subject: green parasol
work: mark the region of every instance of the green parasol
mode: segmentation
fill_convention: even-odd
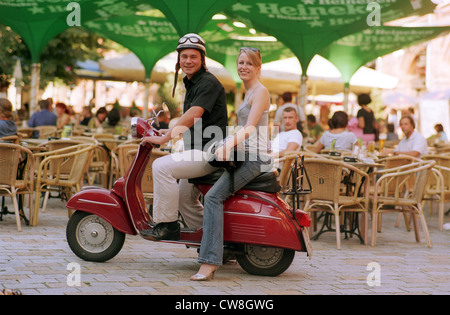
[[[374,60],[379,57],[409,46],[415,45],[421,42],[427,41],[436,37],[446,34],[450,31],[450,26],[446,27],[399,27],[381,26],[367,29],[363,31],[346,36],[334,42],[321,52],[320,55],[332,62],[340,71],[345,85],[345,95],[348,95],[349,87],[349,83],[352,77],[357,70],[368,62]],[[348,101],[348,97],[345,97],[344,106],[347,110]]]
[[[83,0],[74,1],[66,0],[0,0],[0,23],[10,26],[13,30],[21,36],[28,47],[30,51],[32,59],[32,76],[30,109],[32,112],[36,110],[40,65],[39,60],[41,52],[50,40],[68,28],[76,25],[96,18],[115,15],[128,15],[133,14],[138,10],[146,10],[152,8],[143,0],[103,0],[99,1]]]
[[[83,26],[87,29],[115,41],[133,51],[142,63],[145,69],[146,96],[144,107],[144,117],[148,117],[148,98],[151,72],[158,61],[169,53],[175,50],[177,41],[179,37],[172,24],[165,18],[161,18],[138,15],[133,15],[129,16],[120,16],[86,22]]]
[[[433,11],[436,5],[429,0],[424,1],[410,0],[377,1],[371,0],[283,0],[273,1],[251,0],[241,0],[225,12],[229,15],[261,31],[274,36],[292,50],[302,66],[303,71],[300,95],[300,104],[304,105],[306,93],[306,70],[313,56],[336,40],[350,34],[369,28],[369,24],[373,21],[372,16],[378,12],[380,23],[412,15],[429,13]],[[372,6],[376,2],[380,6]]]
[[[160,10],[174,26],[181,37],[187,33],[199,33],[202,29],[211,19],[215,14],[236,3],[239,0],[149,0],[148,2],[154,7]]]

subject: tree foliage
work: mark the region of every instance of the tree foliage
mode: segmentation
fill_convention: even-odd
[[[51,81],[60,80],[68,85],[74,84],[76,79],[75,72],[77,61],[84,61],[88,59],[97,60],[101,57],[101,52],[107,48],[111,43],[96,35],[86,31],[81,28],[74,27],[67,30],[51,40],[47,45],[43,51],[40,58],[41,66],[41,76],[40,85],[42,89]],[[26,45],[18,34],[17,34],[9,27],[0,24],[0,74],[9,78],[12,76],[18,58],[20,59],[23,73],[25,86],[29,85],[31,73],[31,55]]]

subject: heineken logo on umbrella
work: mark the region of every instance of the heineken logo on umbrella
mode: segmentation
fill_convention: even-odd
[[[334,18],[348,16],[360,17],[368,14],[369,9],[372,4],[377,4],[383,7],[391,6],[400,2],[397,0],[304,0],[301,4],[299,1],[277,2],[257,2],[250,4],[237,3],[232,6],[232,11],[239,13],[260,14],[272,19],[297,20],[317,20],[323,18]],[[423,0],[409,0],[412,10],[416,11],[424,9]],[[314,26],[323,26],[315,22]]]
[[[374,28],[346,36],[336,41],[336,44],[351,47],[358,47],[366,44],[375,45],[381,45],[377,47],[395,46],[399,43],[406,43],[410,42],[431,36],[434,36],[437,32],[435,28],[426,29],[424,28],[407,28],[394,27],[390,28]],[[374,47],[367,46],[370,50]]]
[[[126,20],[114,21],[103,20],[100,22],[92,21],[86,22],[86,26],[91,29],[95,29],[101,32],[101,30],[114,33],[118,35],[125,35],[127,36],[138,37],[159,34],[168,34],[174,36],[174,40],[176,41],[178,37],[175,29],[171,23],[167,21],[163,20],[159,20],[141,19],[134,21],[130,18]],[[133,22],[127,24],[126,21]]]
[[[385,1],[363,0],[365,1],[357,0],[306,0],[302,3],[298,3],[294,5],[286,5],[275,2],[271,3],[265,2],[259,3],[255,3],[255,5],[247,5],[240,3],[238,3],[232,6],[232,10],[236,12],[257,13],[273,17],[277,16],[294,17],[317,17],[330,16],[353,15],[367,14],[367,5],[374,2],[382,4]],[[391,3],[394,1],[389,1],[387,2]]]

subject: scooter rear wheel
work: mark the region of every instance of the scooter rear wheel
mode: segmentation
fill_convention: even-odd
[[[264,276],[277,276],[281,274],[289,268],[295,256],[295,251],[293,250],[246,244],[243,249],[243,253],[240,255],[235,255],[239,264],[244,270],[250,274]]]
[[[66,230],[66,235],[68,243],[75,255],[86,261],[100,262],[104,262],[113,258],[119,253],[123,246],[125,239],[125,234],[115,229],[106,221],[96,215],[80,211],[76,211],[69,220]]]

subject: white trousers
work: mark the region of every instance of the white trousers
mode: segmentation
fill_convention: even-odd
[[[170,222],[178,221],[178,211],[180,211],[185,221],[189,228],[198,228],[202,226],[203,205],[199,202],[200,191],[193,185],[188,183],[188,179],[204,176],[213,172],[217,169],[209,165],[205,158],[203,151],[197,150],[191,150],[169,155],[156,159],[152,166],[154,191],[153,206],[153,219],[155,223]],[[180,180],[178,184],[176,180]]]

